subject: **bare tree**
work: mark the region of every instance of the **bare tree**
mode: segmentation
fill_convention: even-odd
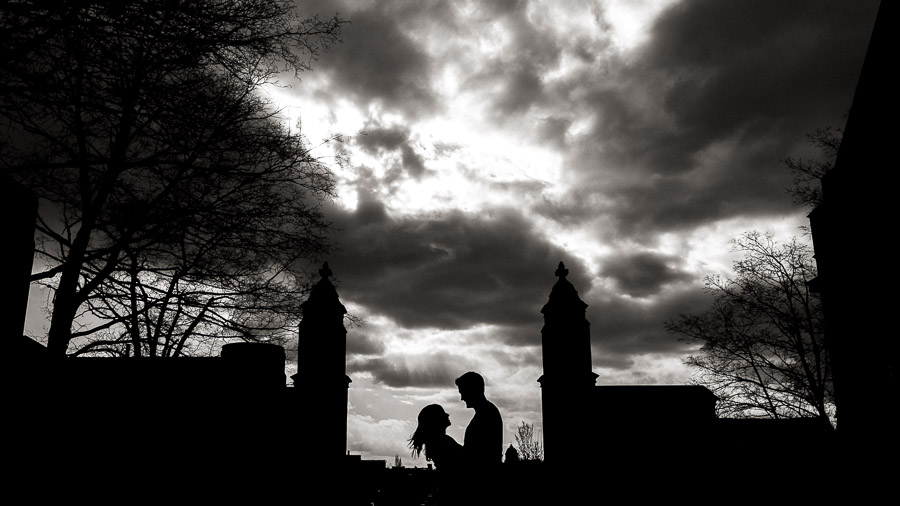
[[[720,415],[727,417],[755,417],[774,418],[812,416],[831,421],[833,410],[831,373],[825,342],[820,296],[809,288],[808,282],[817,275],[810,248],[796,239],[781,246],[769,235],[751,232],[732,242],[735,250],[745,256],[734,264],[735,278],[726,280],[714,275],[706,278],[706,289],[713,297],[712,307],[704,314],[687,314],[666,323],[667,331],[680,335],[683,341],[700,345],[698,352],[685,361],[698,372],[695,381],[710,388],[720,399],[717,406]]]
[[[543,449],[542,444],[539,438],[535,436],[533,424],[528,424],[523,421],[517,428],[515,438],[519,459],[522,461],[543,461]]]
[[[258,93],[282,71],[305,71],[319,54],[338,39],[342,19],[298,18],[292,2],[259,0],[124,1],[4,3],[0,26],[29,57],[5,53],[2,71],[0,167],[37,193],[42,200],[36,233],[38,263],[45,267],[32,278],[54,290],[47,345],[54,356],[93,350],[119,354],[127,348],[138,355],[179,354],[211,338],[273,336],[297,315],[296,302],[307,286],[298,265],[327,251],[327,224],[318,208],[334,191],[329,167],[311,154],[307,140],[282,125],[275,110]]]
[[[794,185],[786,190],[795,204],[807,207],[811,209],[821,203],[822,197],[821,179],[833,166],[841,143],[843,130],[830,127],[824,127],[807,134],[808,143],[820,149],[823,157],[819,159],[787,158],[781,161],[792,173]]]

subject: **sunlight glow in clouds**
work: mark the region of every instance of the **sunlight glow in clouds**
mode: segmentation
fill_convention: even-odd
[[[341,0],[327,4],[349,20],[341,44],[324,53],[294,89],[270,89],[272,101],[297,120],[312,144],[339,133],[346,142],[315,148],[324,160],[341,149],[349,161],[346,167],[334,167],[338,197],[326,213],[343,229],[334,239],[343,248],[329,257],[343,303],[366,324],[348,328],[348,373],[351,377],[349,449],[365,457],[413,462],[404,441],[414,429],[416,412],[427,403],[441,403],[452,417],[451,435],[459,440],[472,413],[461,404],[452,379],[473,368],[489,378],[488,393],[504,414],[505,440],[510,443],[518,422],[534,423],[540,433],[540,311],[555,281],[555,264],[564,259],[579,293],[587,304],[598,383],[685,383],[691,374],[681,361],[691,350],[665,332],[663,322],[681,312],[701,312],[709,305],[702,288],[704,275],[732,273],[731,240],[748,231],[774,232],[781,242],[798,235],[807,218],[783,193],[791,178],[778,163],[787,156],[809,156],[803,134],[837,120],[848,107],[877,2],[869,0],[822,9],[813,2],[712,2],[656,0],[436,2],[395,0],[363,3]]]
[[[605,3],[606,17],[612,31],[612,38],[616,46],[623,51],[631,50],[646,41],[648,37],[648,31],[654,20],[663,10],[679,0],[613,0]]]

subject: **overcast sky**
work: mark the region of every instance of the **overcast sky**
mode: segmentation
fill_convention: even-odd
[[[480,371],[488,382],[487,393],[504,415],[506,444],[513,442],[514,427],[522,421],[540,426],[541,308],[549,295],[558,261],[564,261],[587,309],[592,331],[593,365],[599,384],[686,383],[691,373],[680,362],[690,350],[664,331],[663,322],[682,313],[703,311],[710,302],[703,290],[703,276],[730,271],[729,241],[747,231],[773,232],[782,238],[800,234],[807,210],[794,206],[785,192],[791,178],[780,159],[816,155],[804,136],[820,126],[843,126],[875,17],[878,1],[555,1],[346,1],[304,2],[303,12],[338,13],[349,21],[340,44],[323,55],[300,81],[270,92],[287,120],[297,122],[314,145],[329,135],[342,134],[345,168],[337,168],[339,196],[327,210],[338,230],[333,238],[339,249],[328,258],[343,303],[366,324],[348,328],[347,372],[351,376],[348,449],[364,458],[403,459],[405,465],[425,465],[424,458],[412,459],[406,446],[420,408],[436,401],[451,414],[451,435],[461,442],[472,413],[460,401],[453,380],[468,370]],[[334,155],[332,143],[314,151],[325,159]]]

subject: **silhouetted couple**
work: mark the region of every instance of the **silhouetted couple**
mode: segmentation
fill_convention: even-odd
[[[503,432],[501,415],[496,406],[486,399],[484,379],[477,373],[470,371],[457,378],[456,382],[461,398],[468,408],[475,409],[475,414],[467,427],[463,446],[445,433],[450,424],[449,416],[440,405],[432,404],[423,408],[418,415],[418,427],[408,441],[415,457],[424,451],[426,459],[433,462],[438,473],[439,505],[456,504],[464,502],[474,505],[491,502],[495,492],[496,483],[494,479],[502,461],[502,450]]]

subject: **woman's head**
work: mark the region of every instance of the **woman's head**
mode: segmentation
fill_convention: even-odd
[[[420,427],[424,426],[437,429],[442,430],[451,425],[449,421],[449,416],[439,404],[432,404],[424,407],[420,412],[418,416],[418,423]]]
[[[418,426],[415,432],[408,440],[409,446],[412,450],[413,457],[417,457],[422,451],[424,446],[431,440],[444,434],[446,430],[450,425],[449,416],[440,405],[432,404],[424,407],[420,412],[418,416]]]

